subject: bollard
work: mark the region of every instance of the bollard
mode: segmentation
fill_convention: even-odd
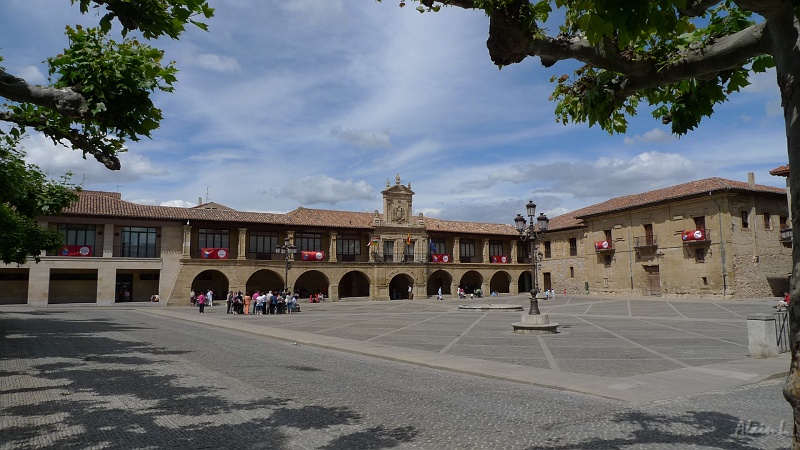
[[[775,316],[772,314],[760,314],[747,314],[748,344],[749,356],[755,358],[766,358],[778,356],[779,353],[777,344]]]

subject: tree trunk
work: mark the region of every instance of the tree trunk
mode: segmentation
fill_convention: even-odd
[[[792,229],[798,232],[798,238],[793,237],[792,259],[793,263],[790,292],[791,298],[789,310],[791,352],[792,356],[789,375],[784,386],[784,397],[793,407],[793,432],[792,449],[800,450],[800,339],[800,284],[800,217],[800,48],[800,26],[797,18],[792,15],[782,24],[773,22],[770,30],[778,80],[784,112],[790,173],[789,178],[790,207],[792,212]]]

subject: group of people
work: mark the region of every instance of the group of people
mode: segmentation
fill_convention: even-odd
[[[198,295],[194,290],[191,290],[190,295],[190,300],[193,306],[199,307],[199,312],[204,314],[204,309],[206,305],[213,306],[213,291],[209,290],[204,294],[201,290]]]
[[[556,296],[556,292],[555,289],[547,289],[544,291],[545,299],[546,300],[555,300]],[[567,297],[567,291],[566,287],[563,291],[563,295],[566,300]]]
[[[278,292],[268,291],[264,294],[257,290],[251,295],[244,294],[240,291],[236,293],[230,291],[226,302],[227,310],[227,314],[261,315],[299,312],[296,296],[290,292],[282,291]]]

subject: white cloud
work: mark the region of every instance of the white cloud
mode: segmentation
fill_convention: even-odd
[[[641,135],[627,136],[623,140],[626,145],[631,145],[641,143],[648,143],[667,142],[676,138],[673,135],[665,132],[658,128],[654,128]]]
[[[206,53],[201,53],[187,58],[183,63],[187,65],[191,65],[214,71],[226,73],[227,72],[236,72],[242,69],[241,68],[237,60],[232,57]]]
[[[246,154],[240,149],[229,148],[227,149],[216,149],[203,153],[192,155],[189,159],[196,161],[207,162],[217,164],[221,164],[226,162],[242,160],[246,158]]]
[[[313,205],[323,203],[333,204],[353,200],[369,200],[376,201],[377,197],[372,186],[363,180],[355,182],[351,180],[339,180],[323,175],[318,176],[310,176],[295,180],[280,190],[280,195],[296,200],[302,205]]]
[[[336,127],[331,130],[331,135],[337,139],[354,144],[360,148],[371,149],[391,149],[392,145],[388,131],[378,132],[363,130],[350,129],[344,130],[340,127]]]
[[[198,205],[195,203],[190,202],[182,200],[168,200],[170,201],[166,201],[159,203],[159,206],[175,207],[179,207],[190,208]]]
[[[37,66],[26,66],[19,69],[14,75],[22,78],[30,84],[34,84],[43,85],[47,84],[47,78]]]

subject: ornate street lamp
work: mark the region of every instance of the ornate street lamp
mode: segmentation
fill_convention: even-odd
[[[549,219],[542,213],[536,218],[536,205],[530,200],[526,206],[526,211],[530,221],[530,225],[527,225],[526,219],[519,213],[514,220],[521,241],[529,241],[530,245],[532,285],[529,315],[537,315],[541,314],[539,310],[537,296],[539,292],[537,278],[537,269],[540,258],[536,250],[538,241],[541,239],[548,228]],[[536,219],[536,224],[533,223]]]
[[[293,258],[293,255],[297,253],[297,247],[293,245],[290,245],[290,240],[288,237],[284,239],[284,245],[276,247],[275,252],[279,254],[285,254],[285,285],[284,291],[289,292],[288,285],[289,287],[288,276],[289,271],[291,268],[291,262]]]

